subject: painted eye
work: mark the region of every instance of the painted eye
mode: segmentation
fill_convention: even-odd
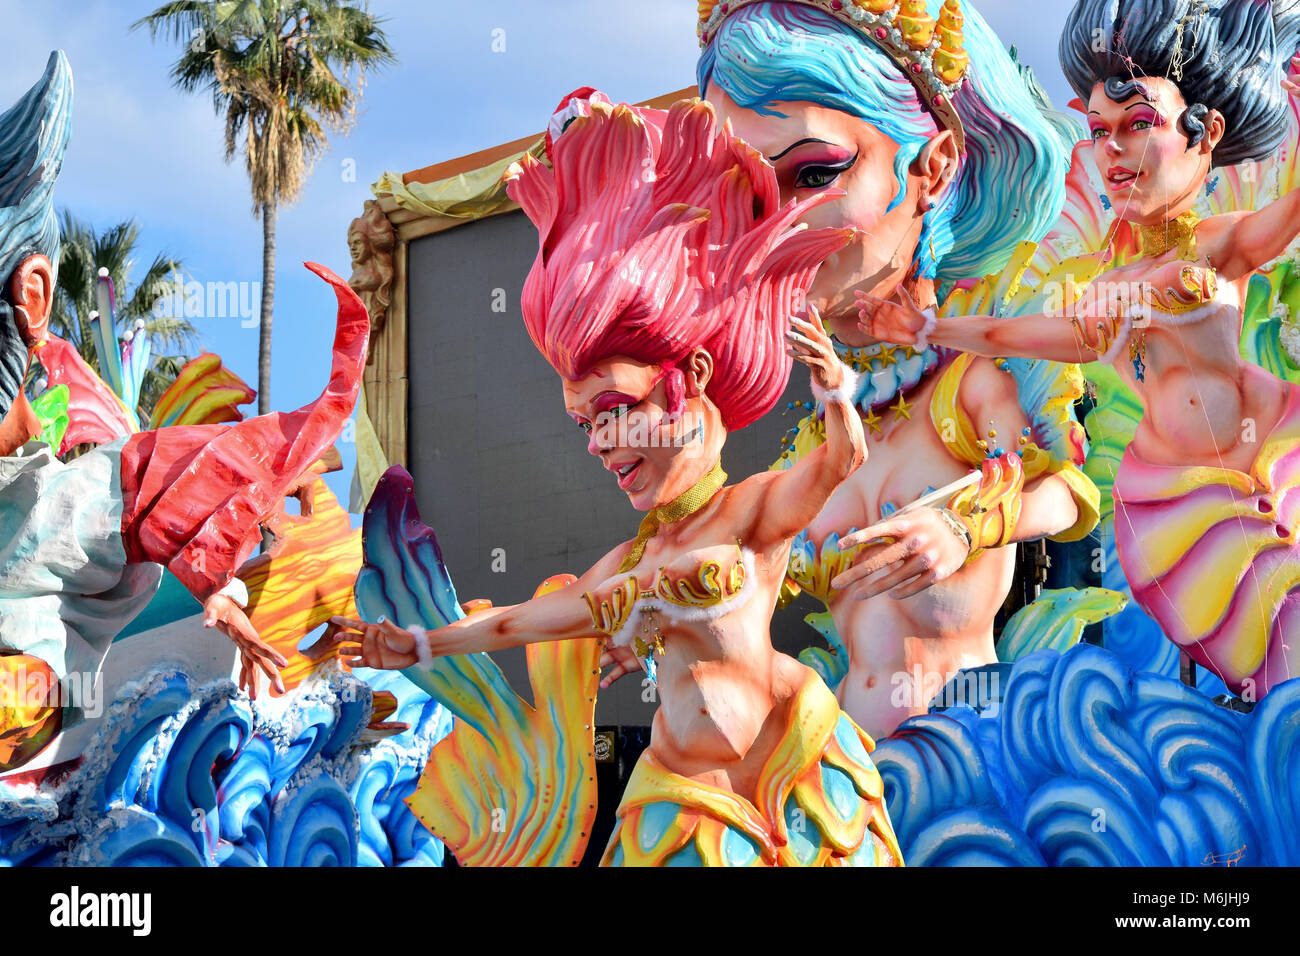
[[[1094,128],[1091,132],[1091,138],[1094,142],[1105,137],[1108,131],[1103,128]]]
[[[589,435],[592,431],[592,424],[589,422],[582,422],[578,423],[579,427],[584,433]]]
[[[808,188],[815,189],[824,188],[834,183],[840,174],[828,167],[809,167],[800,171],[796,184],[798,188]]]
[[[1134,131],[1143,131],[1152,128],[1153,124],[1147,120],[1137,120],[1132,123],[1130,128]]]
[[[796,175],[794,184],[796,188],[817,189],[825,188],[835,183],[837,179],[854,166],[858,159],[858,153],[841,163],[827,164],[812,164],[802,167]]]

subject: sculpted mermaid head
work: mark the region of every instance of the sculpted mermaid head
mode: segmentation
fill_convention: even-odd
[[[52,297],[60,236],[52,202],[53,189],[59,173],[70,129],[72,90],[71,70],[62,52],[56,51],[50,56],[44,76],[16,103],[0,117],[0,419],[7,415],[20,394],[30,349],[44,338]]]
[[[1067,78],[1086,105],[1098,167],[1118,216],[1141,225],[1161,225],[1193,202],[1212,166],[1229,166],[1269,156],[1284,141],[1290,120],[1286,93],[1280,82],[1300,39],[1300,3],[1295,0],[1080,0],[1069,14],[1060,44],[1060,59]]]
[[[853,289],[889,296],[900,283],[951,282],[1000,270],[1020,241],[1040,239],[1060,212],[1069,160],[1067,140],[1033,93],[1019,69],[969,2],[851,0],[841,4],[807,0],[800,2],[762,2],[710,7],[698,69],[699,88],[742,135],[774,161],[783,198],[806,198],[838,186],[845,194],[819,207],[805,219],[815,226],[855,226],[864,233],[820,271],[809,297],[844,341],[859,339]],[[957,89],[935,108],[919,64],[901,65],[890,51],[899,45],[879,38],[872,10],[894,11],[893,23],[933,30],[931,61],[937,69],[945,52],[970,57]]]
[[[727,432],[754,422],[777,402],[792,368],[783,337],[790,315],[802,310],[802,299],[821,261],[852,238],[849,230],[809,230],[795,221],[831,193],[782,206],[773,169],[757,151],[719,127],[713,108],[698,100],[680,102],[667,112],[612,105],[595,93],[573,109],[550,151],[553,169],[529,157],[511,169],[509,192],[539,229],[539,252],[524,285],[522,311],[531,339],[563,379],[566,409],[587,436],[589,452],[598,455],[639,510],[662,505],[689,489],[716,461]]]

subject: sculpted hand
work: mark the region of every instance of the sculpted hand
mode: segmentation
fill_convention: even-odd
[[[345,663],[352,667],[367,667],[375,669],[402,669],[415,665],[419,659],[415,637],[411,632],[385,620],[375,623],[369,623],[340,616],[331,617],[331,622],[340,628],[339,654]]]
[[[247,690],[251,699],[257,699],[259,687],[259,669],[269,678],[275,691],[282,694],[286,691],[278,668],[288,665],[285,657],[261,640],[245,613],[231,598],[222,594],[213,594],[204,601],[204,626],[217,628],[234,642],[240,651],[241,661],[240,687]]]
[[[615,681],[628,674],[639,672],[643,669],[640,660],[630,647],[613,645],[607,642],[603,649],[599,664],[600,669],[613,666],[611,670],[602,679],[599,686],[603,689],[608,689]]]
[[[1300,78],[1300,56],[1296,56],[1291,59],[1288,75],[1281,80],[1282,86],[1293,96],[1300,96],[1300,85],[1297,85],[1296,78]]]
[[[825,391],[833,391],[843,384],[844,368],[835,353],[829,337],[823,328],[819,313],[815,307],[809,306],[808,312],[811,321],[796,317],[791,317],[791,327],[786,331],[787,354],[809,367],[813,384]]]
[[[865,333],[883,341],[900,345],[923,345],[929,319],[916,305],[907,292],[900,285],[893,300],[880,299],[859,290],[855,290],[860,316],[859,328]]]
[[[844,536],[838,541],[841,552],[879,538],[893,539],[868,544],[855,556],[853,564],[830,582],[833,588],[843,590],[866,579],[866,587],[854,596],[861,601],[888,591],[895,600],[909,597],[947,578],[961,568],[969,553],[966,541],[955,533],[936,508],[922,507]]]

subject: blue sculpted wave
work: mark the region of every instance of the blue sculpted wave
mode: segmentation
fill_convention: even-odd
[[[910,719],[872,755],[883,777],[888,809],[908,864],[1201,866],[1219,863],[1236,854],[1245,865],[1300,865],[1300,842],[1295,839],[1295,822],[1300,816],[1300,678],[1275,687],[1249,715],[1229,710],[1172,678],[1130,670],[1113,652],[1082,644],[1063,654],[1042,650],[1015,664],[1001,706],[978,715],[964,707]]]
[[[367,673],[368,684],[340,672],[304,685],[283,699],[252,703],[227,679],[199,687],[175,668],[161,668],[120,692],[80,767],[56,787],[0,786],[0,865],[213,866],[442,865],[443,848],[401,802],[414,789],[429,750],[450,728],[450,714],[398,673]],[[399,707],[390,720],[409,723],[409,730],[373,743],[367,726],[374,689],[394,693]]]

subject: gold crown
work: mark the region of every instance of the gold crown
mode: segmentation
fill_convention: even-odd
[[[937,22],[926,10],[924,0],[781,0],[818,9],[853,27],[889,56],[913,83],[923,100],[942,125],[953,133],[959,153],[965,152],[964,128],[951,100],[964,80],[971,59],[964,48],[963,18],[959,0],[945,0]],[[764,0],[700,0],[698,33],[702,47],[706,47],[726,17],[744,7]]]

